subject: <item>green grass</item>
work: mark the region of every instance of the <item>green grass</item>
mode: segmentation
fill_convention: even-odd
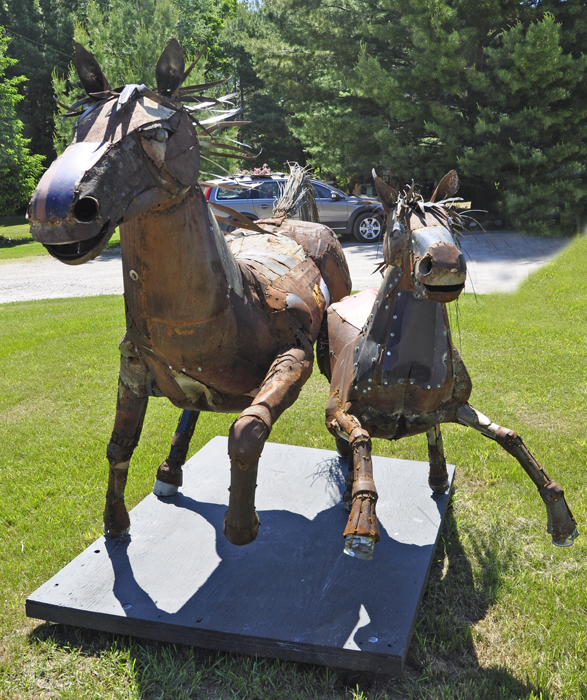
[[[409,653],[406,675],[401,679],[363,679],[360,690],[344,687],[341,674],[328,669],[136,640],[26,619],[23,600],[101,534],[101,518],[107,473],[105,449],[113,421],[117,374],[117,344],[123,332],[124,304],[118,296],[6,304],[0,306],[0,646],[0,698],[93,698],[156,699],[245,698],[251,700],[323,698],[450,700],[578,700],[587,698],[587,566],[585,552],[587,513],[586,459],[587,337],[587,238],[576,239],[555,262],[540,270],[514,295],[466,296],[459,301],[458,332],[456,309],[452,308],[454,336],[474,381],[472,404],[500,424],[517,430],[548,472],[562,484],[583,535],[570,550],[553,548],[545,531],[546,515],[538,493],[517,463],[494,443],[463,427],[443,427],[447,460],[457,465],[456,490],[446,518]],[[143,436],[134,456],[127,492],[132,507],[150,491],[157,466],[166,453],[179,412],[163,399],[150,400]],[[316,370],[296,405],[280,419],[270,440],[331,449],[333,441],[323,428],[323,408],[329,388]],[[426,460],[426,439],[421,436],[396,443],[374,441],[376,454]],[[191,454],[217,434],[226,435],[233,417],[209,414],[199,419]]]
[[[9,217],[0,217],[0,264],[4,261],[10,261],[23,258],[31,258],[49,255],[43,245],[33,240],[30,231],[29,225],[24,217],[20,216],[13,216]],[[119,231],[117,228],[107,246],[107,249],[120,248],[120,238]]]

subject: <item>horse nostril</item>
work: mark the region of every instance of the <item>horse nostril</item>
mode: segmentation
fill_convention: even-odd
[[[460,254],[458,260],[458,266],[459,270],[462,274],[466,274],[467,268],[465,258],[463,254]]]
[[[422,276],[428,275],[432,271],[433,265],[433,261],[430,255],[425,255],[422,259],[419,264],[419,271]]]
[[[76,219],[81,222],[91,222],[97,218],[99,209],[97,199],[87,196],[79,199],[75,205],[73,211],[73,213]]]

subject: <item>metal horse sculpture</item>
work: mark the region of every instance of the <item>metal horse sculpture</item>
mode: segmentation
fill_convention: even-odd
[[[166,497],[174,494],[182,482],[181,467],[200,411],[240,413],[230,430],[228,447],[231,463],[230,501],[224,520],[224,533],[233,544],[242,545],[254,541],[260,528],[254,505],[258,460],[274,422],[294,402],[313,369],[313,347],[329,300],[339,300],[350,292],[350,277],[342,250],[332,231],[319,223],[287,220],[283,215],[267,221],[263,229],[250,223],[256,234],[242,229],[233,232],[230,245],[211,214],[200,185],[200,142],[192,121],[202,110],[222,106],[222,101],[196,97],[207,85],[180,88],[187,72],[178,42],[171,40],[156,66],[157,93],[133,84],[112,91],[93,55],[76,45],[77,72],[89,97],[81,102],[86,108],[76,125],[73,142],[43,176],[29,205],[29,219],[34,239],[43,243],[52,255],[67,264],[79,264],[95,257],[106,245],[116,226],[120,224],[127,331],[120,345],[121,362],[115,424],[107,450],[110,469],[104,517],[104,531],[113,538],[126,534],[131,526],[123,498],[130,459],[139,439],[149,396],[164,396],[183,411],[170,454],[158,469],[155,493]],[[219,115],[197,122],[214,150],[224,155],[239,148],[209,139]],[[189,97],[196,107],[184,106]]]
[[[369,290],[345,299],[329,307],[325,325],[318,342],[318,362],[321,370],[332,383],[326,411],[326,425],[335,438],[340,455],[350,455],[345,501],[351,511],[344,534],[346,553],[369,560],[379,536],[376,512],[377,492],[373,478],[370,438],[377,437],[393,440],[422,433],[427,434],[430,466],[429,485],[434,493],[443,493],[449,488],[440,427],[441,423],[454,422],[471,427],[494,440],[515,457],[537,487],[547,509],[549,531],[556,546],[570,546],[578,535],[575,522],[565,501],[562,488],[548,476],[516,432],[499,426],[468,404],[472,386],[468,373],[452,341],[446,303],[455,300],[464,288],[466,273],[465,260],[456,243],[453,227],[460,218],[441,201],[453,197],[459,187],[456,172],[452,171],[443,178],[430,201],[426,203],[412,191],[401,196],[374,174],[378,193],[389,216],[383,247],[385,275],[379,291]]]

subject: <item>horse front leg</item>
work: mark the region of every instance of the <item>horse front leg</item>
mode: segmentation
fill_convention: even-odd
[[[538,489],[547,510],[547,530],[552,537],[553,544],[563,547],[571,546],[579,533],[576,527],[576,523],[566,502],[563,489],[554,481],[550,478],[528,449],[519,435],[513,431],[498,425],[466,403],[457,412],[456,416],[459,423],[475,429],[497,442],[509,453],[516,458]]]
[[[158,497],[169,497],[175,495],[183,482],[183,475],[182,468],[185,463],[189,446],[200,412],[189,410],[183,410],[180,417],[176,431],[173,436],[169,455],[159,467],[153,491]]]
[[[119,537],[127,534],[130,530],[130,521],[124,500],[124,495],[130,459],[139,440],[148,401],[146,394],[139,389],[139,384],[135,381],[140,370],[140,365],[136,359],[122,356],[115,421],[113,432],[107,448],[107,456],[109,463],[109,478],[104,515],[104,533],[110,537]]]
[[[260,523],[255,510],[255,492],[259,459],[266,440],[274,423],[285,410],[295,402],[303,386],[311,375],[313,362],[313,349],[292,348],[283,352],[276,357],[252,404],[241,413],[230,429],[228,445],[228,450],[231,463],[231,483],[228,509],[225,514],[222,531],[231,543],[239,546],[248,544],[256,539]]]
[[[430,467],[428,481],[430,487],[435,494],[442,494],[446,492],[449,487],[448,475],[441,431],[440,424],[436,424],[434,427],[427,431],[427,435],[429,459],[429,465]]]
[[[334,415],[334,419],[338,427],[347,434],[353,466],[352,499],[349,518],[343,534],[345,538],[345,553],[351,556],[366,560],[372,560],[375,545],[380,539],[379,529],[376,511],[376,503],[378,496],[373,477],[373,471],[371,451],[371,441],[368,432],[362,428],[357,418],[338,410]],[[342,500],[348,501],[346,493]]]

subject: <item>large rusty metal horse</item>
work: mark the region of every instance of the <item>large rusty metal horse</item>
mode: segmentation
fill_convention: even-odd
[[[200,411],[240,413],[230,430],[228,447],[231,464],[230,500],[224,521],[224,533],[233,544],[242,545],[255,540],[260,526],[254,504],[258,461],[271,428],[282,412],[294,402],[313,369],[313,347],[329,300],[338,301],[350,292],[350,278],[342,249],[332,231],[321,224],[275,217],[259,226],[234,231],[229,242],[210,212],[198,180],[200,172],[200,142],[193,121],[214,149],[224,155],[240,147],[215,141],[212,136],[219,115],[201,119],[202,110],[223,107],[222,100],[194,97],[207,86],[180,87],[187,73],[179,44],[171,40],[156,66],[157,92],[135,84],[112,90],[93,55],[76,45],[77,71],[88,96],[82,102],[83,112],[76,125],[72,143],[44,174],[31,200],[28,213],[34,239],[43,243],[52,255],[67,264],[79,264],[95,257],[105,247],[116,226],[120,225],[127,331],[121,343],[121,361],[115,425],[107,450],[110,471],[104,516],[104,533],[115,538],[129,532],[130,523],[124,500],[129,461],[138,442],[149,396],[164,396],[183,411],[169,456],[158,469],[155,492],[163,497],[173,495],[182,481],[181,468]],[[183,104],[190,95],[194,108]]]
[[[434,493],[444,493],[449,485],[440,427],[441,423],[454,422],[471,427],[494,440],[516,458],[538,489],[547,509],[548,529],[556,546],[570,546],[578,534],[575,522],[566,503],[562,488],[548,476],[516,433],[495,423],[468,404],[472,386],[468,373],[452,341],[446,303],[457,299],[465,285],[466,265],[454,235],[460,217],[447,206],[459,187],[456,172],[452,171],[441,180],[429,203],[414,194],[414,188],[400,195],[374,174],[376,187],[388,216],[383,246],[385,275],[379,291],[369,290],[345,299],[329,307],[325,326],[318,342],[318,364],[332,383],[326,411],[326,425],[335,437],[339,454],[349,457],[349,472],[344,500],[351,511],[345,533],[345,553],[369,560],[379,536],[376,509],[377,492],[373,478],[371,455],[371,437],[394,440],[422,433],[427,433],[430,466],[429,485]]]

